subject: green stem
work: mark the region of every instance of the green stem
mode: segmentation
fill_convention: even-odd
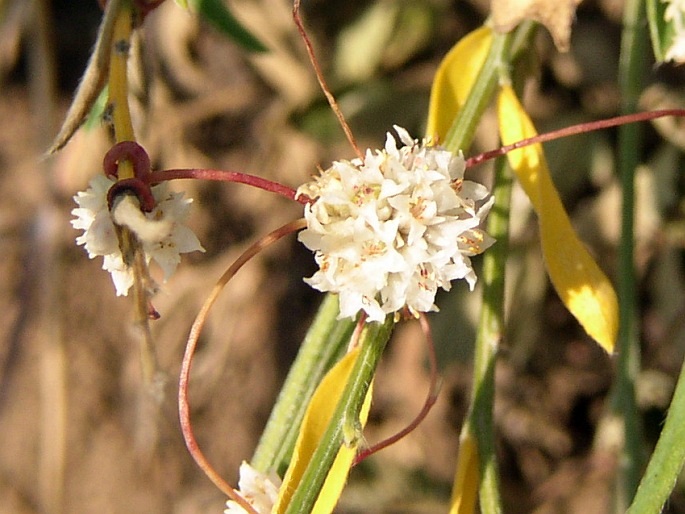
[[[504,291],[505,269],[508,247],[510,205],[512,185],[512,175],[505,158],[499,158],[496,162],[493,192],[496,201],[488,218],[487,232],[497,239],[497,243],[484,254],[482,274],[483,298],[474,358],[473,401],[468,424],[478,443],[481,480],[479,495],[482,513],[498,513],[502,511],[499,490],[499,485],[495,446],[495,438],[493,418],[493,407],[495,388],[495,364],[498,348],[504,329]]]
[[[478,124],[484,112],[491,100],[497,85],[500,74],[500,68],[506,60],[513,33],[501,34],[494,33],[493,39],[488,56],[480,71],[472,89],[463,106],[457,114],[453,123],[445,137],[444,147],[453,152],[461,150],[465,151],[471,144]]]
[[[624,429],[624,443],[618,472],[615,511],[624,512],[636,491],[640,478],[643,462],[643,441],[640,417],[635,398],[635,385],[640,365],[640,354],[639,350],[635,269],[634,264],[634,174],[639,162],[642,145],[642,124],[629,124],[619,127],[619,169],[623,199],[622,208],[621,240],[619,248],[617,285],[619,301],[619,315],[620,319],[617,346],[617,377],[612,397],[612,411],[621,419]],[[647,35],[644,25],[645,12],[643,0],[628,0],[625,5],[619,76],[619,82],[622,93],[622,115],[636,112],[638,99],[642,90],[644,69],[647,47]]]
[[[502,67],[509,67],[509,63],[522,51],[535,28],[536,24],[532,22],[523,22],[512,32],[505,34],[493,34],[493,40],[488,55],[468,96],[463,106],[457,114],[453,123],[445,137],[444,148],[454,152],[461,150],[466,151],[471,145],[477,125],[490,102],[498,84],[499,79],[502,74]]]
[[[483,287],[483,303],[474,353],[473,397],[471,410],[463,430],[470,430],[476,437],[480,467],[479,497],[481,513],[496,514],[502,511],[499,489],[498,470],[495,449],[495,435],[493,417],[493,409],[495,389],[495,365],[497,350],[504,328],[504,288],[505,266],[508,247],[510,199],[513,178],[504,158],[496,160],[494,191],[495,202],[488,219],[487,232],[498,241],[484,256],[482,275]],[[531,22],[524,22],[514,32],[504,35],[495,34],[488,56],[464,105],[458,114],[446,137],[445,147],[454,151],[470,146],[477,125],[484,111],[490,102],[501,75],[507,75],[512,61],[525,49],[537,25]]]
[[[681,370],[665,423],[653,454],[638,489],[632,504],[626,514],[643,514],[660,513],[676,483],[678,477],[685,461],[685,406],[685,363]]]
[[[393,316],[389,315],[384,323],[367,323],[363,330],[360,340],[361,349],[341,398],[325,432],[288,506],[286,513],[293,514],[311,512],[322,486],[348,432],[348,427],[357,425],[361,409],[381,356],[394,325]]]
[[[339,311],[337,295],[330,294],[325,297],[288,374],[254,454],[251,464],[254,468],[262,472],[273,470],[282,473],[290,461],[302,420],[310,399],[324,375],[344,353],[356,323],[353,319],[336,320]]]

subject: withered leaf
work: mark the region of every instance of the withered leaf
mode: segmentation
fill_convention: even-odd
[[[569,47],[571,28],[577,6],[581,0],[491,0],[491,8],[494,25],[494,29],[500,32],[508,32],[524,19],[532,19],[544,25],[551,34],[556,46],[559,51],[567,51]]]
[[[114,24],[116,17],[123,0],[109,0],[98,33],[96,43],[85,71],[72,102],[67,112],[65,120],[47,152],[49,154],[53,154],[65,146],[84,121],[96,101],[106,82],[108,71]]]

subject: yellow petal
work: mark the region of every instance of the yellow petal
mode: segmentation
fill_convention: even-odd
[[[509,152],[508,159],[539,218],[542,248],[548,272],[555,289],[566,306],[593,339],[608,352],[613,351],[618,329],[618,303],[613,287],[576,235],[551,179],[541,145],[537,144]],[[498,103],[498,112],[501,138],[504,145],[537,135],[534,126],[520,104],[511,86],[502,86]]]
[[[477,444],[471,433],[470,429],[465,428],[460,438],[460,442],[459,451],[449,514],[471,514],[474,512],[480,477],[479,465],[479,460]]]
[[[432,86],[427,127],[427,137],[439,140],[444,140],[453,122],[454,118],[463,105],[487,56],[492,39],[492,31],[486,27],[482,27],[465,36],[450,50],[441,63],[435,76]]]
[[[292,460],[284,479],[274,511],[279,514],[284,512],[300,482],[314,452],[317,448],[339,401],[359,353],[359,347],[349,353],[329,371],[317,388],[306,411],[295,447]],[[357,452],[357,442],[353,439],[347,443],[342,445],[324,483],[312,513],[317,514],[328,514],[333,511],[345,484],[350,467]],[[365,425],[370,406],[371,392],[370,386],[360,416],[361,427]]]

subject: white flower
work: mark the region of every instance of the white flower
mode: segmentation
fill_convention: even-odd
[[[250,466],[247,462],[243,462],[240,467],[239,492],[256,511],[261,514],[270,514],[278,497],[278,492],[281,485],[281,479],[274,473],[267,475],[261,473]],[[226,504],[227,508],[225,509],[224,514],[246,514],[246,510],[230,499]]]
[[[664,20],[668,22],[673,21],[682,21],[683,14],[685,13],[685,0],[663,0],[661,1],[668,4],[664,12]]]
[[[315,253],[315,259],[320,268],[307,282],[318,290],[338,293],[340,298],[340,318],[351,317],[364,309],[370,321],[382,321],[388,313],[396,312],[407,306],[413,313],[437,310],[434,301],[438,288],[450,290],[450,280],[465,278],[472,290],[476,280],[469,257],[485,250],[495,241],[477,227],[489,210],[494,199],[483,202],[490,194],[483,185],[463,180],[464,160],[462,156],[411,138],[407,130],[394,126],[403,145],[398,150],[395,138],[388,132],[385,150],[367,151],[365,158],[336,162],[313,181],[300,187],[297,195],[306,195],[315,200],[305,207],[306,229],[299,234],[299,240]]]
[[[685,62],[685,30],[684,32],[673,37],[671,44],[667,50],[664,59],[666,61],[673,61],[677,63],[681,63]]]
[[[664,20],[673,27],[674,32],[671,40],[670,45],[666,51],[664,58],[665,61],[673,61],[677,63],[685,63],[685,0],[662,0],[668,4],[664,12]]]
[[[113,211],[109,211],[107,203],[107,193],[115,181],[103,175],[97,175],[90,183],[89,189],[84,192],[80,192],[73,198],[79,207],[72,210],[72,214],[77,217],[71,221],[73,227],[84,231],[82,235],[76,238],[77,243],[84,246],[91,259],[100,256],[104,256],[103,269],[111,273],[117,294],[126,296],[133,283],[133,272],[124,262],[116,232],[114,221],[121,226],[126,226],[134,232],[141,244],[148,263],[152,259],[160,266],[164,273],[164,280],[168,279],[180,261],[180,254],[197,250],[204,251],[199,241],[192,231],[182,224],[187,217],[192,199],[183,199],[183,194],[170,191],[164,182],[151,188],[156,203],[154,209],[149,213],[142,212],[136,200],[129,195],[123,195],[120,200],[115,200]]]

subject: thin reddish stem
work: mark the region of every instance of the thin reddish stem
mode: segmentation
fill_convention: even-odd
[[[350,339],[347,350],[348,354],[350,352],[358,346],[361,336],[367,317],[366,312],[362,311],[356,325],[353,333]]]
[[[426,341],[430,371],[430,386],[428,394],[421,410],[410,424],[394,435],[358,453],[353,463],[353,466],[358,464],[373,454],[395,443],[413,431],[426,417],[437,400],[439,391],[437,362],[432,334],[428,320],[424,313],[419,313],[419,321]]]
[[[139,179],[144,180],[149,175],[151,168],[150,158],[144,148],[135,141],[121,141],[113,146],[105,155],[103,161],[103,169],[106,176],[110,178],[118,178],[118,174],[119,164],[124,161],[129,161],[133,168],[134,176]]]
[[[136,177],[120,180],[111,186],[107,194],[107,202],[110,212],[113,207],[114,201],[118,196],[125,192],[133,193],[139,200],[141,210],[148,213],[154,210],[156,202],[149,184]]]
[[[645,121],[670,116],[685,117],[685,109],[668,109],[637,113],[610,118],[608,119],[574,125],[558,130],[528,138],[503,147],[474,156],[466,160],[466,169],[506,154],[517,149],[535,144],[547,142],[565,137],[612,127],[625,124]]]
[[[189,452],[197,464],[211,481],[226,495],[251,514],[258,514],[247,501],[222,478],[211,465],[201,450],[194,435],[190,418],[190,409],[188,395],[189,376],[196,347],[210,310],[221,292],[230,279],[250,260],[261,251],[281,238],[306,226],[304,218],[289,223],[273,231],[246,249],[231,265],[221,277],[204,303],[193,324],[187,341],[180,372],[178,392],[178,405],[181,428],[184,439]]]
[[[331,92],[328,86],[315,55],[312,43],[307,34],[302,20],[300,14],[300,0],[295,0],[293,6],[292,12],[294,21],[303,40],[311,63],[320,86],[327,99],[330,106],[337,117],[340,124],[348,140],[358,157],[363,160],[364,157],[358,146],[355,138],[335,98]]]
[[[240,183],[259,188],[285,197],[291,200],[295,200],[302,204],[307,204],[311,202],[311,199],[305,195],[301,195],[297,196],[296,190],[276,182],[257,176],[244,173],[223,170],[207,169],[176,169],[157,171],[152,172],[149,176],[149,180],[150,184],[156,184],[167,180],[184,179],[196,179]]]

